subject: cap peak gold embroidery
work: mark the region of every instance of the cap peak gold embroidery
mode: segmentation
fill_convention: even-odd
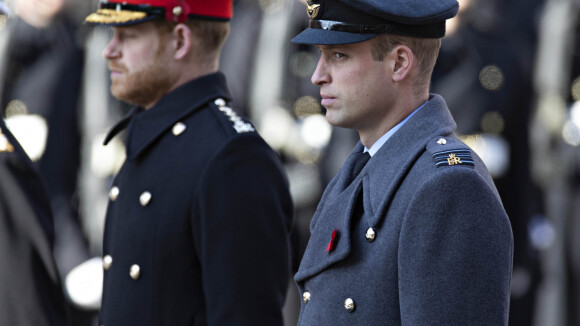
[[[107,24],[110,23],[122,23],[142,19],[148,15],[145,12],[141,12],[125,10],[105,9],[99,9],[97,12],[90,15],[85,19],[86,22],[91,23]]]

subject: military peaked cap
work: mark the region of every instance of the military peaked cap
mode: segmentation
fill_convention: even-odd
[[[309,27],[293,39],[293,43],[326,45],[331,44],[343,44],[356,43],[368,40],[379,34],[393,34],[423,38],[442,38],[445,34],[445,21],[458,13],[459,5],[456,0],[307,0],[307,13],[310,18]]]
[[[199,19],[223,21],[229,21],[233,14],[233,0],[213,0],[209,1],[195,0],[115,0],[113,1],[101,0],[97,11],[86,17],[85,22],[92,25],[102,25],[119,26],[135,24],[155,19],[164,18],[169,21],[176,22],[183,22],[189,19]]]

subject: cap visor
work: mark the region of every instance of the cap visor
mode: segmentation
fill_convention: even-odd
[[[85,18],[84,23],[91,25],[123,26],[131,25],[159,18],[158,16],[152,15],[148,15],[144,12],[124,10],[104,9],[100,9]]]
[[[323,45],[346,44],[359,43],[371,39],[378,34],[370,34],[352,33],[311,28],[307,28],[291,40],[292,43],[303,44]]]

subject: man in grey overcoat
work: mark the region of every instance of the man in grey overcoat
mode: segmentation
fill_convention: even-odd
[[[321,55],[311,81],[319,87],[327,120],[333,125],[358,130],[360,141],[324,193],[310,226],[311,237],[295,278],[302,300],[298,325],[507,325],[512,264],[513,240],[511,226],[491,177],[478,155],[454,134],[456,125],[442,96],[429,93],[429,82],[445,29],[445,21],[457,14],[458,4],[455,0],[430,1],[319,0],[307,2],[310,27],[293,39],[295,43],[316,45]]]

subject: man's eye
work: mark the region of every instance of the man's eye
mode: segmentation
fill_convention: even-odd
[[[333,54],[335,58],[342,58],[346,56],[342,53],[336,52]]]
[[[127,39],[131,39],[136,37],[136,34],[128,32],[123,32],[118,34],[119,39],[123,40]]]

